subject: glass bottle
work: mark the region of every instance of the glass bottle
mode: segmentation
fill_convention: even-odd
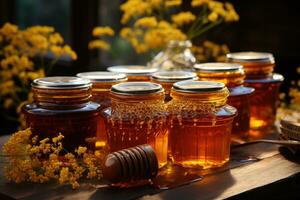
[[[123,82],[127,81],[127,78],[125,74],[121,74],[110,72],[103,72],[97,71],[95,72],[85,72],[77,74],[78,75],[75,76],[91,80],[92,86],[92,96],[91,100],[100,104],[101,106],[101,111],[111,106],[111,102],[109,94],[112,86],[113,85]],[[95,148],[98,149],[102,149],[106,146],[107,142],[107,138],[105,126],[104,119],[102,115],[99,115],[98,128],[96,137]]]
[[[229,92],[224,83],[207,81],[196,81],[188,80],[175,83],[171,91],[172,100],[167,105],[169,113],[170,129],[171,151],[174,162],[185,167],[194,167],[206,169],[206,168],[219,167],[229,161],[231,133],[233,119],[236,115],[236,108],[226,105],[227,97],[229,96]]]
[[[234,53],[227,54],[227,60],[230,62],[234,62],[243,65],[246,73],[245,85],[251,87],[255,88],[255,92],[250,99],[250,109],[251,113],[250,124],[251,131],[250,132],[251,136],[255,138],[260,138],[265,136],[271,130],[274,125],[278,99],[278,94],[280,86],[284,79],[282,75],[278,74],[272,74],[275,66],[275,61],[274,57],[271,53],[259,52],[236,52]]]
[[[171,100],[170,92],[172,87],[175,82],[186,80],[196,80],[198,79],[197,74],[193,72],[181,71],[161,71],[153,74],[151,78],[151,81],[162,85],[165,91],[165,100],[166,102]]]
[[[188,41],[174,41],[174,40],[169,42],[166,49],[158,53],[153,59],[153,60],[148,63],[148,66],[153,67],[159,68],[160,71],[176,71],[180,70],[189,71],[194,71],[193,66],[196,62],[196,59],[191,50],[192,45],[191,41],[187,40]]]
[[[137,81],[150,81],[150,76],[159,69],[151,67],[136,65],[119,65],[121,66],[116,66],[108,67],[107,70],[111,72],[118,73],[122,73],[127,75],[128,79],[128,81],[134,82]]]
[[[227,103],[232,106],[236,108],[238,112],[238,114],[235,118],[233,123],[232,134],[233,137],[239,139],[247,137],[249,131],[250,119],[250,95],[253,93],[254,89],[249,87],[245,87],[243,86],[245,75],[242,65],[231,63],[222,63],[206,63],[194,65],[196,70],[199,78],[199,80],[207,81],[215,81],[222,82],[226,85],[230,92]]]
[[[100,109],[100,105],[90,101],[91,95],[91,84],[89,80],[73,77],[62,77],[48,77],[36,79],[33,82],[32,87],[34,102],[23,106],[22,111],[25,117],[26,126],[31,128],[32,132],[40,138],[52,137],[56,136],[60,133],[64,134],[63,144],[65,149],[72,151],[80,145],[87,145],[86,138],[95,137],[97,129],[97,121]]]
[[[150,144],[155,151],[159,162],[159,166],[164,166],[167,162],[168,134],[168,130],[166,125],[167,121],[167,114],[164,108],[164,91],[161,85],[155,83],[145,82],[127,82],[114,85],[111,90],[111,98],[112,102],[111,107],[104,110],[106,129],[108,137],[108,143],[111,151],[117,151],[126,148],[132,147],[143,144]]]

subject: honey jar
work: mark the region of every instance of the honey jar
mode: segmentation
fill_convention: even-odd
[[[131,82],[140,81],[150,81],[151,75],[159,69],[157,68],[149,67],[137,65],[119,65],[121,66],[116,66],[108,67],[107,70],[111,72],[120,73],[126,74],[128,78],[128,81],[133,81]]]
[[[36,79],[33,81],[32,88],[34,102],[23,106],[22,111],[25,117],[26,126],[31,128],[33,134],[38,135],[40,139],[48,137],[51,138],[61,133],[64,135],[63,144],[65,149],[69,151],[74,151],[74,149],[81,145],[87,145],[86,138],[95,137],[97,129],[97,120],[100,112],[100,105],[90,101],[91,97],[91,84],[89,80],[73,77],[62,77],[48,77]]]
[[[226,104],[227,98],[229,96],[229,92],[224,83],[208,81],[196,81],[188,80],[175,83],[172,88],[171,92],[172,100],[166,105],[169,113],[170,129],[171,151],[174,162],[185,167],[207,168],[220,167],[229,161],[231,134],[233,120],[237,112],[235,108]]]
[[[232,106],[236,108],[239,114],[235,117],[233,124],[232,136],[238,138],[238,139],[242,138],[246,138],[248,134],[250,121],[250,96],[254,90],[253,88],[243,86],[245,75],[242,65],[231,63],[222,63],[209,63],[197,64],[194,66],[197,72],[199,80],[207,81],[215,81],[222,82],[226,85],[230,92],[227,103]]]
[[[111,107],[104,110],[105,121],[109,147],[111,152],[143,144],[150,144],[155,151],[159,162],[159,166],[164,166],[167,162],[168,135],[167,122],[167,114],[164,108],[164,91],[161,85],[155,83],[145,82],[127,82],[118,84],[112,86],[111,93]]]
[[[101,110],[104,110],[105,108],[110,107],[111,102],[110,100],[109,93],[112,86],[112,85],[123,82],[127,81],[127,78],[125,74],[120,74],[112,72],[103,72],[97,71],[99,72],[85,72],[77,74],[77,77],[85,78],[90,80],[92,84],[92,101],[95,102],[99,103],[101,106]],[[107,143],[107,139],[105,126],[104,119],[102,115],[99,115],[98,126],[97,134],[96,137],[95,148],[97,149],[101,149],[105,147]]]
[[[265,136],[272,128],[274,124],[277,106],[278,94],[280,86],[284,79],[282,75],[278,74],[273,74],[275,63],[274,57],[271,53],[259,52],[238,52],[234,53],[227,54],[227,60],[230,62],[234,62],[243,65],[246,73],[245,86],[252,87],[256,90],[250,98],[250,127],[251,129],[250,134],[255,138],[260,138]]]
[[[161,72],[156,72],[152,75],[151,80],[151,81],[162,85],[165,91],[165,100],[166,102],[170,100],[171,100],[170,93],[172,87],[175,82],[186,80],[196,80],[198,79],[197,74],[193,72],[181,71],[159,71]]]

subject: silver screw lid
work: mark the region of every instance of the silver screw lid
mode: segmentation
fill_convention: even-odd
[[[173,84],[173,89],[177,91],[186,92],[200,93],[203,92],[210,92],[224,90],[222,89],[226,88],[224,83],[219,82],[207,81],[201,81],[188,80],[184,81],[176,82],[177,83]]]
[[[243,66],[239,64],[233,63],[214,62],[212,62],[210,63],[206,63],[196,64],[194,67],[197,71],[205,73],[226,72],[244,72],[243,70]]]
[[[142,66],[143,65],[120,65],[118,66],[112,66],[107,68],[108,71],[118,73],[123,73],[127,75],[128,76],[149,76],[153,73],[159,70],[158,69],[158,68]]]
[[[93,72],[85,72],[79,73],[75,76],[82,78],[88,79],[93,82],[112,82],[125,81],[127,80],[127,76],[125,74],[119,73],[109,72],[99,71],[95,71]]]
[[[273,54],[265,52],[257,52],[250,51],[246,52],[238,52],[230,53],[226,55],[228,61],[231,62],[268,62],[274,63],[275,62]]]
[[[148,82],[126,82],[124,83],[120,83],[112,86],[111,90],[113,94],[114,93],[128,95],[140,95],[151,94],[156,93],[164,91],[163,90],[162,86],[159,84]]]
[[[152,75],[151,79],[154,80],[164,82],[176,82],[186,80],[191,80],[189,79],[196,80],[197,80],[197,74],[193,72],[181,71],[160,71],[162,72],[157,72]]]
[[[53,77],[47,77],[35,79],[32,84],[33,89],[34,88],[43,89],[62,89],[60,90],[67,89],[73,89],[86,88],[91,87],[91,84],[90,80],[77,77],[67,76],[55,76]]]

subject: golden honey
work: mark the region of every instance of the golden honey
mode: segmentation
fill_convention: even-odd
[[[230,62],[234,62],[243,65],[246,73],[245,85],[256,89],[250,99],[250,115],[251,113],[250,122],[250,126],[251,130],[250,133],[251,137],[258,138],[264,137],[269,131],[273,127],[276,113],[277,104],[279,87],[283,81],[283,76],[279,74],[272,74],[275,66],[275,61],[274,57],[271,53],[259,52],[237,52],[233,53],[227,54],[227,60]]]
[[[122,83],[112,86],[111,93],[111,99],[112,103],[110,108],[107,108],[104,112],[106,120],[105,121],[109,147],[110,147],[110,151],[117,151],[126,148],[132,147],[143,144],[150,144],[155,151],[159,162],[159,166],[164,166],[167,162],[168,135],[167,120],[167,114],[164,108],[164,91],[161,85],[148,82],[125,82],[127,83]]]
[[[116,66],[108,67],[107,70],[111,72],[127,74],[125,75],[128,77],[128,81],[135,82],[140,82],[138,81],[145,82],[150,81],[151,75],[159,69],[151,67],[136,65],[119,65],[121,66]]]
[[[111,87],[116,84],[127,81],[127,78],[125,74],[121,74],[110,72],[103,72],[97,71],[99,72],[85,72],[77,74],[77,76],[83,78],[88,79],[91,81],[92,85],[92,96],[91,100],[100,104],[101,106],[101,111],[102,111],[107,108],[110,107],[111,103],[110,97],[109,95]],[[102,115],[99,115],[98,125],[95,145],[96,149],[101,149],[105,147],[107,143],[107,138],[105,126],[104,119]]]
[[[219,167],[229,161],[231,133],[233,119],[236,115],[236,108],[226,105],[227,97],[229,96],[229,92],[223,83],[207,81],[193,81],[189,80],[175,83],[171,91],[172,100],[168,102],[167,107],[169,112],[171,151],[174,162],[185,167],[210,168],[215,167]]]
[[[207,81],[215,81],[222,82],[226,85],[230,92],[227,103],[232,106],[236,108],[239,114],[235,118],[233,124],[232,136],[238,138],[238,139],[242,138],[246,138],[248,135],[250,123],[250,95],[253,93],[254,89],[249,87],[245,87],[243,86],[245,75],[244,71],[242,66],[238,64],[228,63],[205,63],[201,64],[198,64],[194,66],[197,72],[199,80]]]
[[[65,150],[72,151],[76,148],[81,145],[87,146],[86,138],[95,137],[97,129],[97,123],[100,109],[100,105],[90,101],[91,95],[91,84],[89,80],[87,80],[75,77],[47,77],[43,78],[40,78],[33,81],[32,87],[34,102],[23,106],[22,111],[25,117],[26,126],[31,128],[33,134],[38,135],[40,139],[48,137],[51,138],[61,133],[64,135],[63,143]]]
[[[179,71],[162,71],[160,72],[156,72],[152,75],[151,80],[151,81],[159,84],[162,85],[165,91],[165,100],[166,102],[171,100],[170,93],[172,87],[175,82],[186,80],[196,80],[198,79],[197,74],[193,72]]]

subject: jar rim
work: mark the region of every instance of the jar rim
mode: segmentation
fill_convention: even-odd
[[[243,67],[242,65],[235,63],[216,62],[210,62],[208,63],[203,63],[194,65],[194,67],[197,71],[205,73],[226,72],[239,72],[243,73],[244,72]]]
[[[173,85],[173,89],[176,91],[192,93],[197,93],[210,92],[214,92],[224,90],[222,89],[226,88],[224,83],[211,81],[201,81],[189,80],[185,80],[187,81],[182,81],[174,83]]]
[[[242,62],[269,62],[273,63],[275,62],[274,57],[272,53],[265,52],[247,51],[241,51],[243,52],[238,52],[228,53],[226,56],[227,60],[233,62],[231,61]]]
[[[148,82],[127,82],[123,83],[120,83],[112,86],[111,91],[113,94],[130,95],[145,95],[152,94],[156,93],[163,92],[163,89],[161,85],[156,83]]]
[[[68,89],[76,89],[87,88],[91,87],[91,83],[90,80],[73,76],[48,76],[50,77],[45,77],[36,79],[33,81],[32,86],[33,88],[42,89],[58,89],[63,90]]]
[[[75,75],[78,77],[88,79],[93,82],[111,82],[126,81],[127,79],[127,78],[126,74],[122,73],[109,72],[105,71],[94,71],[90,72],[82,72]]]
[[[280,82],[284,81],[284,77],[280,74],[276,73],[274,73],[269,76],[265,78],[257,79],[245,79],[245,82],[248,83],[273,83]]]
[[[181,71],[161,71],[153,74],[151,78],[153,80],[164,82],[176,82],[186,80],[197,80],[197,74],[193,72]]]
[[[158,71],[158,68],[153,67],[149,67],[141,65],[118,65],[116,66],[112,66],[107,68],[107,69],[109,72],[122,73],[126,74],[128,76],[148,76],[157,71]]]

